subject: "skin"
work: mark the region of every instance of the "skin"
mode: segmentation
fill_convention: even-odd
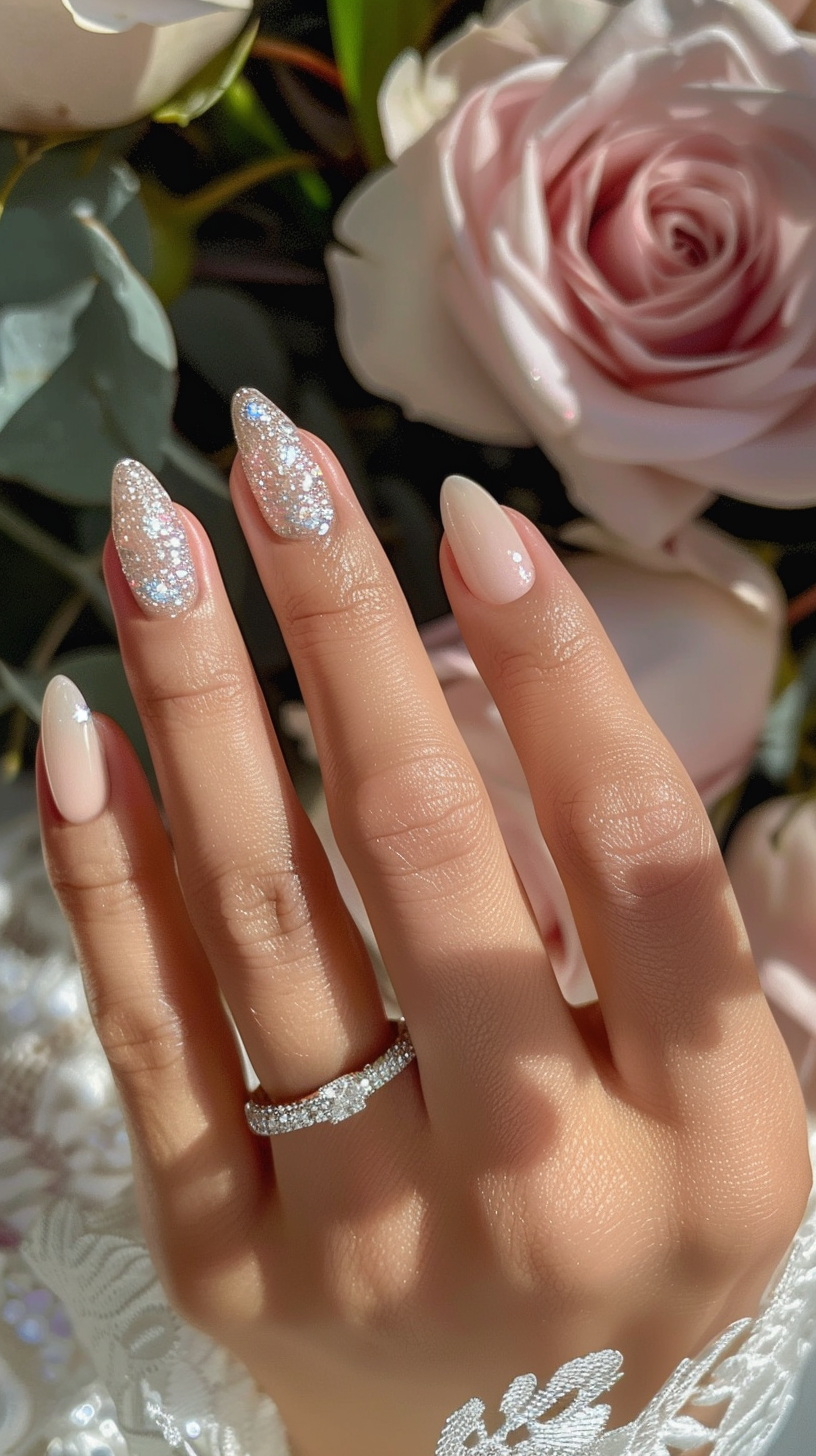
[[[676,1366],[740,1316],[751,1316],[800,1223],[811,1182],[804,1110],[793,1067],[763,996],[716,841],[696,792],[673,751],[645,712],[589,604],[532,524],[510,512],[537,569],[534,587],[516,602],[488,607],[469,592],[443,540],[441,564],[451,607],[518,750],[543,831],[564,880],[599,995],[598,1005],[576,1010],[564,1002],[473,763],[453,722],[390,567],[335,458],[307,435],[324,468],[338,514],[325,538],[281,541],[263,521],[238,461],[231,478],[235,508],[293,659],[315,733],[335,834],[363,898],[417,1050],[417,1060],[348,1121],[263,1140],[245,1124],[243,1073],[221,997],[227,1002],[263,1086],[274,1100],[291,1100],[379,1055],[392,1039],[369,962],[289,777],[203,530],[184,513],[201,586],[195,606],[176,620],[147,618],[130,592],[110,541],[104,562],[124,660],[160,782],[173,848],[131,747],[113,722],[98,719],[113,788],[107,809],[89,824],[61,820],[39,761],[41,817],[50,876],[74,932],[93,1015],[126,1110],[145,1234],[169,1298],[185,1317],[234,1351],[278,1404],[299,1456],[415,1456],[432,1452],[448,1414],[477,1393],[495,1422],[496,1403],[512,1377],[531,1370],[542,1383],[566,1360],[611,1346],[625,1355],[625,1375],[609,1396],[615,1424],[633,1418]]]

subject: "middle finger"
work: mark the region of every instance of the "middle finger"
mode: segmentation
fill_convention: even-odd
[[[278,409],[254,390],[241,390],[234,401],[234,420],[241,456],[232,474],[233,500],[260,575],[289,647],[315,734],[334,832],[356,881],[420,1055],[423,1044],[440,1053],[423,1064],[423,1091],[433,1101],[432,1070],[468,1063],[465,1086],[484,1085],[485,1069],[502,1064],[501,1048],[579,1053],[580,1041],[556,983],[477,770],[454,723],[391,568],[336,460],[321,442],[299,432]]]

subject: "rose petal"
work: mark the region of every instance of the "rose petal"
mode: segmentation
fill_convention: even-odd
[[[599,460],[572,449],[568,440],[560,440],[554,457],[573,503],[615,533],[643,547],[656,547],[703,512],[714,498],[714,493],[705,487],[647,465],[637,465]]]
[[[684,463],[684,474],[690,479],[713,490],[733,495],[740,499],[781,507],[812,505],[816,496],[814,465],[814,440],[816,436],[816,397],[810,392],[803,403],[775,426],[746,444],[704,459],[690,460]]]
[[[397,400],[409,416],[417,416],[476,439],[512,445],[529,444],[530,435],[455,329],[440,296],[436,273],[440,244],[429,217],[430,205],[424,215],[409,192],[402,167],[377,173],[336,216],[336,236],[357,254],[330,247],[326,259],[337,306],[337,330],[343,352],[362,381],[376,393]]]
[[[237,10],[248,14],[251,0],[61,0],[79,27],[94,33],[111,34],[124,32],[139,24],[161,27],[209,15],[219,11]]]

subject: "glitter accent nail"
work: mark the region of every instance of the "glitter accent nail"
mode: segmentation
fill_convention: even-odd
[[[264,517],[277,535],[291,540],[312,535],[325,536],[334,521],[334,508],[323,473],[291,420],[256,389],[242,388],[233,397],[233,424],[247,478]]]
[[[190,607],[197,597],[197,580],[182,517],[169,496],[152,473],[138,461],[126,459],[119,462],[113,471],[112,494],[114,539],[125,576],[135,596],[147,614],[153,616],[175,617]]]

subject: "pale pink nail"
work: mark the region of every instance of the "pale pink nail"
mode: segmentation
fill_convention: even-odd
[[[446,536],[462,576],[473,594],[487,604],[502,605],[518,599],[530,589],[536,579],[533,563],[514,525],[496,500],[483,488],[466,477],[455,475],[445,479],[441,494],[441,510]]]
[[[109,795],[109,782],[103,749],[89,709],[77,686],[65,675],[57,675],[48,684],[42,704],[42,748],[49,783],[55,803],[62,817],[74,824],[86,823],[97,817],[106,806]]]

